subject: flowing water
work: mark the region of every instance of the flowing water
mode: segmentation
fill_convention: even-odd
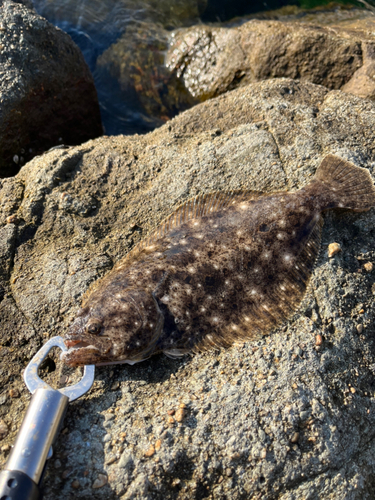
[[[306,15],[296,7],[297,3],[307,8],[324,3],[320,0],[301,0],[303,2],[280,0],[211,0],[33,0],[37,12],[68,33],[80,48],[93,74],[98,94],[104,128],[106,135],[145,133],[161,125],[180,112],[196,104],[198,100],[187,91],[175,72],[170,72],[164,64],[170,33],[175,29],[203,23],[226,23],[230,25],[239,24],[252,17],[267,16],[272,9],[280,9],[272,18],[291,18]],[[330,11],[335,13],[335,7],[329,6]]]

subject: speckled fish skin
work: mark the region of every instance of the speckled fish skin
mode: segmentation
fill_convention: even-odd
[[[356,211],[363,211],[375,206],[375,189],[368,171],[333,155],[328,155],[321,164],[312,182],[298,191],[263,195],[252,193],[229,194],[215,193],[192,200],[179,209],[157,230],[138,246],[89,291],[75,320],[65,338],[65,342],[69,350],[63,354],[64,362],[72,366],[88,364],[132,363],[142,361],[158,351],[174,357],[189,352],[231,345],[236,342],[251,340],[268,333],[290,315],[302,300],[319,251],[322,222],[321,212],[331,208],[349,208]]]

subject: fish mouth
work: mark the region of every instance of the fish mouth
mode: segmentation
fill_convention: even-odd
[[[75,351],[77,351],[83,349],[92,351],[96,351],[100,352],[101,351],[100,347],[95,346],[91,343],[83,341],[66,341],[65,344],[70,352]]]
[[[106,358],[106,354],[111,346],[107,349],[102,346],[96,346],[91,342],[83,340],[73,340],[65,340],[65,346],[68,348],[60,354],[60,359],[67,365],[73,367],[95,364]]]
[[[106,354],[112,347],[112,343],[109,338],[104,337],[100,339],[100,344],[96,343],[89,339],[85,340],[83,339],[78,339],[66,338],[64,341],[66,347],[67,347],[69,352],[78,351],[78,350],[89,351],[94,352],[95,351],[102,354]]]
[[[80,340],[65,340],[64,344],[65,342],[66,347],[70,348],[77,347],[85,347],[89,344],[88,343]]]

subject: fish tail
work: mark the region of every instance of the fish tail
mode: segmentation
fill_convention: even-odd
[[[348,161],[329,153],[323,160],[317,170],[314,180],[319,182],[324,185],[325,191],[329,190],[330,207],[348,208],[357,211],[365,211],[375,206],[375,187],[371,175],[367,169],[359,167]]]

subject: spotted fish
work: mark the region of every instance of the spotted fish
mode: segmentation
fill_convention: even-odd
[[[196,197],[179,208],[147,238],[139,244],[102,279],[95,283],[85,296],[81,308],[64,339],[68,350],[63,356],[65,363],[72,366],[88,364],[137,363],[160,351],[172,357],[217,347],[227,347],[237,342],[255,339],[269,332],[288,317],[301,302],[314,266],[320,246],[323,210],[340,207],[362,212],[375,206],[375,189],[368,171],[333,155],[328,155],[323,160],[311,182],[296,192],[282,192],[266,195],[252,192],[234,193],[215,193]]]

